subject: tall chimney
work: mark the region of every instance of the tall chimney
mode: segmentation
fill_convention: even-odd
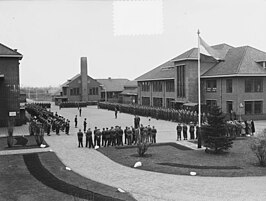
[[[88,83],[87,66],[87,57],[81,57],[81,101],[88,101]]]

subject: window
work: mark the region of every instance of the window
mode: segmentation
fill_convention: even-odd
[[[206,104],[208,108],[209,109],[210,109],[215,106],[217,105],[217,101],[215,100],[206,100]]]
[[[262,114],[262,111],[263,101],[245,101],[245,113],[246,115],[255,114]]]
[[[254,79],[245,79],[245,92],[263,92],[263,82],[262,78],[258,78]]]
[[[79,88],[76,89],[77,95],[81,94],[79,92]]]
[[[226,101],[226,109],[227,113],[231,113],[232,110],[233,112],[233,102],[231,101]]]
[[[254,101],[254,114],[262,114],[262,101]]]
[[[206,92],[216,92],[217,91],[217,87],[216,80],[207,80],[206,83]]]
[[[153,92],[162,92],[162,81],[154,81],[153,84]]]
[[[70,95],[73,95],[73,89],[70,89]]]
[[[142,97],[142,105],[146,106],[150,106],[150,98],[148,97]]]
[[[162,98],[153,98],[153,106],[156,107],[162,107]]]
[[[172,98],[166,98],[166,107],[169,108],[173,108],[173,103],[174,99]]]
[[[174,80],[168,80],[164,83],[166,83],[166,92],[174,92],[175,88],[174,90]]]
[[[98,95],[98,88],[96,86],[95,91],[95,95]]]
[[[177,97],[181,97],[184,98],[185,96],[185,67],[183,64],[182,66],[178,66],[176,67],[177,69]]]
[[[232,93],[232,79],[227,79],[226,82],[226,93]]]
[[[150,91],[150,82],[141,82],[141,91]]]

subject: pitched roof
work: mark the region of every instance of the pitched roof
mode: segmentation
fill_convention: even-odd
[[[68,87],[68,84],[72,82],[72,81],[76,79],[81,75],[79,74],[76,75],[70,79],[68,80],[59,87]]]
[[[130,80],[126,79],[117,79],[110,78],[106,79],[96,79],[96,81],[97,81],[101,84],[106,88],[106,91],[114,91],[112,92],[119,91],[123,91],[124,89],[124,85]]]
[[[137,90],[139,89],[136,88],[134,89],[126,89],[121,92],[121,95],[137,95]]]
[[[129,81],[124,84],[125,89],[127,87],[137,87],[138,85],[137,86],[137,81],[135,80],[131,80],[133,81]]]
[[[137,81],[145,80],[162,79],[174,79],[175,76],[174,75],[175,69],[173,68],[174,66],[174,62],[171,60],[163,64],[150,71],[135,79]]]
[[[12,49],[0,43],[0,57],[14,57],[21,58],[23,57],[22,54],[21,54],[15,50]]]
[[[257,62],[262,61],[266,61],[266,53],[251,47],[247,46],[242,46],[244,47],[231,48],[227,53],[224,60],[220,62],[212,68],[202,75],[203,78],[219,76],[256,76],[254,75],[261,76],[266,76],[266,70]]]
[[[189,50],[170,60],[157,67],[135,79],[135,80],[140,81],[148,80],[169,79],[175,79],[175,74],[174,76],[175,71],[174,66],[175,66],[175,62],[181,61],[192,60],[197,60],[198,48],[193,48]],[[216,60],[211,57],[207,55],[201,54],[201,60],[202,60],[206,61],[202,63],[201,68],[201,74],[202,74],[209,70],[211,65],[207,63],[207,62],[215,64]],[[222,56],[225,56],[229,49],[233,48],[232,46],[225,44],[218,44],[220,45],[211,46],[215,49],[219,51]]]

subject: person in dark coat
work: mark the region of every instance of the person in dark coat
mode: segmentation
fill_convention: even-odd
[[[77,132],[78,140],[78,147],[81,147],[79,146],[83,147],[83,131],[82,133],[80,128],[78,134]]]
[[[85,117],[83,124],[84,130],[84,132],[86,132],[86,128],[87,124],[86,119]]]
[[[183,127],[183,136],[184,140],[187,140],[187,132],[188,128],[186,124],[184,124]]]
[[[254,122],[255,121],[251,120],[251,132],[253,136],[255,132],[255,127]]]
[[[153,126],[151,130],[152,140],[151,141],[152,143],[156,143],[156,137],[157,131],[155,127]]]
[[[194,134],[195,129],[193,124],[191,124],[189,130],[190,134],[190,138],[192,141],[195,137]]]
[[[117,107],[115,107],[115,117],[117,120],[117,114],[118,112]]]
[[[87,147],[89,143],[89,148],[94,148],[92,137],[92,132],[90,128],[89,128],[86,133],[86,147]]]
[[[75,128],[77,128],[77,122],[78,124],[77,116],[76,114],[74,121],[75,123]]]
[[[177,132],[177,141],[180,140],[181,140],[181,136],[182,128],[181,124],[179,123],[176,128]]]
[[[81,117],[82,110],[80,106],[79,111],[79,116]]]

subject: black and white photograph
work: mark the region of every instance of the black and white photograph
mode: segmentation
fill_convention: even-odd
[[[266,0],[83,0],[0,0],[0,190],[0,201],[200,201],[266,201],[266,55]]]

